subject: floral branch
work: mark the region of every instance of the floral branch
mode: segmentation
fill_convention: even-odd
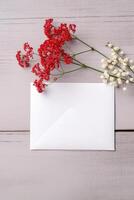
[[[62,77],[66,74],[71,73],[83,69],[89,69],[101,74],[100,77],[104,83],[112,85],[116,87],[122,87],[125,91],[127,84],[134,84],[134,64],[133,60],[127,58],[123,51],[119,48],[108,42],[106,46],[110,48],[111,52],[110,56],[105,55],[104,53],[88,44],[75,35],[76,29],[76,24],[70,24],[62,23],[56,27],[53,23],[53,19],[49,19],[45,21],[44,28],[44,33],[47,38],[40,46],[37,53],[34,52],[32,47],[26,42],[23,47],[24,52],[20,51],[17,52],[16,56],[18,63],[22,68],[26,68],[32,66],[32,72],[39,78],[34,81],[35,86],[39,92],[43,92],[48,84],[57,80]],[[87,53],[88,52],[94,52],[101,55],[103,58],[101,61],[101,69],[99,69],[83,63],[76,57],[81,54]],[[84,51],[79,52],[70,54],[64,50],[67,43],[74,40],[75,40],[86,46],[88,49]],[[71,70],[64,70],[61,64],[68,65],[72,64],[78,67]],[[38,57],[38,62],[36,61]]]

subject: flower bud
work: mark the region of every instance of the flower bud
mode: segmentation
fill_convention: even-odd
[[[111,48],[113,47],[112,43],[108,42],[107,45],[110,49]]]
[[[119,47],[114,47],[114,49],[113,47],[114,51],[118,52],[120,49]]]

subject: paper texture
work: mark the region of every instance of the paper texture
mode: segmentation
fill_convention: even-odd
[[[35,87],[31,83],[31,110],[30,117],[31,115],[30,124],[31,133],[30,136],[30,149],[52,149],[75,150],[114,150],[114,89],[112,86],[108,86],[101,83],[55,83],[50,85],[49,86],[45,93],[41,94],[37,92]]]

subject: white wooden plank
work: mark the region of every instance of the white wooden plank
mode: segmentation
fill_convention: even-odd
[[[1,0],[0,3],[0,17],[1,19],[14,18],[34,18],[36,17],[41,18],[50,16],[57,17],[79,17],[96,16],[94,17],[103,16],[122,16],[126,15],[133,16],[134,6],[134,1],[132,0],[112,0],[114,1],[108,0],[85,0],[81,1],[75,0],[74,1],[70,0],[66,1],[67,0],[28,0],[24,0],[21,2],[17,0],[11,0],[13,1],[7,0]]]
[[[35,48],[43,41],[44,37],[42,30],[43,20],[33,19],[31,20],[8,20],[0,22],[0,46],[1,44],[0,53],[0,89],[1,93],[0,106],[0,130],[20,130],[29,129],[29,121],[30,89],[29,84],[31,80],[31,75],[30,70],[24,70],[18,67],[17,63],[15,58],[16,50],[20,48],[25,41],[29,41]],[[69,19],[69,23],[70,22],[74,22],[78,25],[78,30],[77,34],[84,40],[90,44],[100,49],[106,53],[110,53],[104,46],[107,41],[111,41],[116,44],[122,47],[133,59],[134,55],[133,51],[134,47],[134,34],[133,36],[134,28],[134,21],[131,17],[131,21],[124,21],[124,17],[120,18],[114,18],[114,21],[109,21],[106,16],[105,20],[101,18],[99,21],[95,18],[79,19]],[[127,92],[117,91],[117,110],[116,114],[117,118],[116,129],[134,129],[133,113],[134,111],[133,102],[134,98],[133,87],[131,87]],[[97,74],[87,70],[76,72],[73,74],[67,75],[60,81],[67,82],[96,82],[100,81],[99,76]],[[84,62],[99,66],[101,57],[99,57],[93,54],[87,54],[80,57]],[[81,50],[81,46],[77,43],[75,43],[73,49],[78,51]],[[68,21],[67,19],[58,19],[58,21]]]
[[[133,111],[134,107],[134,86],[132,86],[126,91],[116,90],[116,125],[117,129],[126,129],[131,130],[129,129],[134,129],[134,120],[133,115],[134,109]]]
[[[134,158],[133,154],[134,148],[134,133],[117,133],[117,150],[112,152],[104,151],[87,151],[83,152],[79,151],[34,151],[30,152],[29,147],[29,134],[25,133],[7,133],[0,135],[0,156],[1,160],[0,169],[0,191],[1,199],[8,200],[8,199],[12,200],[16,199],[23,200],[34,200],[38,199],[42,200],[46,199],[51,200],[55,199],[56,200],[79,200],[83,199],[106,200],[127,200],[125,199],[134,200],[134,192],[133,188],[134,182]]]

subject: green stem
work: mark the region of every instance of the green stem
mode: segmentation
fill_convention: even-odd
[[[106,58],[109,59],[107,56],[95,48],[91,46],[79,38],[77,36],[73,35],[74,39],[78,40],[79,41],[85,45],[90,48],[90,50],[94,51]]]
[[[91,49],[83,51],[73,54],[72,56],[74,57],[81,54],[91,51],[93,50]]]
[[[100,73],[103,73],[103,71],[92,67],[84,64],[82,62],[81,64],[73,62],[72,64],[79,66],[81,67],[72,70],[66,71],[63,72],[65,73],[57,74],[51,74],[49,75],[56,76],[62,76],[62,75],[77,71],[83,68],[85,68],[93,70]],[[117,78],[119,78],[114,75],[111,74],[109,75],[117,79]],[[124,82],[126,79],[122,78],[121,78]],[[134,84],[133,80],[132,82],[131,80],[130,83]]]
[[[103,73],[103,71],[90,66],[85,64],[74,58],[72,59],[74,60],[79,63],[74,63],[73,61],[73,64],[81,66],[85,68],[90,68],[92,70],[96,71],[100,73]]]
[[[53,76],[58,76],[62,75],[76,71],[82,69],[82,65],[81,67],[71,70],[67,71],[62,72],[64,73],[58,74],[49,74]],[[74,63],[73,62],[73,64],[74,64]],[[80,66],[80,65],[79,64],[79,66]]]

